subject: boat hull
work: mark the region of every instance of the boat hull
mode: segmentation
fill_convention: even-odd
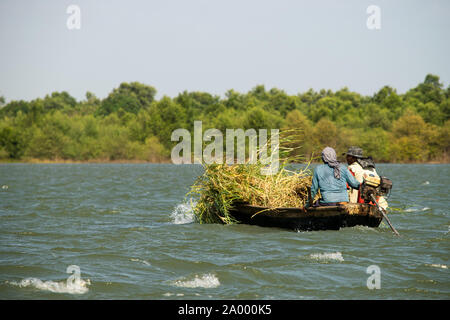
[[[338,230],[344,227],[351,227],[359,225],[371,227],[378,227],[382,220],[382,215],[374,206],[367,204],[350,204],[339,206],[315,207],[310,208],[305,211],[299,208],[269,208],[241,203],[237,203],[229,213],[237,220],[242,223],[267,227],[273,227],[284,228],[299,231],[328,230]]]

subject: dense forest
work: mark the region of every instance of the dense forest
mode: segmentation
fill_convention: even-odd
[[[39,161],[52,160],[91,161],[138,160],[154,162],[170,161],[171,150],[176,143],[171,141],[171,132],[179,127],[193,130],[194,120],[203,120],[203,129],[216,128],[224,132],[226,128],[261,129],[300,129],[302,133],[295,143],[306,158],[316,155],[326,146],[334,147],[339,153],[347,150],[348,146],[356,145],[361,147],[378,162],[448,162],[450,147],[450,86],[445,89],[438,76],[429,74],[422,83],[402,94],[397,93],[395,88],[386,85],[372,96],[364,96],[345,88],[336,91],[326,90],[315,91],[311,89],[292,96],[277,88],[267,89],[260,84],[245,94],[230,90],[222,97],[204,92],[183,92],[172,98],[165,96],[158,100],[154,99],[157,92],[154,87],[136,82],[119,84],[104,100],[87,91],[84,101],[78,101],[67,92],[58,92],[30,101],[5,101],[5,97],[0,97],[0,160],[5,161]]]

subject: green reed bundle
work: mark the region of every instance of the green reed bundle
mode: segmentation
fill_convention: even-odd
[[[299,162],[300,157],[289,157],[294,148],[283,147],[293,140],[294,134],[286,134],[280,138],[280,163],[279,170],[273,175],[263,175],[260,170],[266,166],[259,160],[255,163],[238,164],[234,165],[220,164],[204,164],[204,173],[197,180],[188,194],[195,196],[197,201],[193,211],[199,223],[221,223],[230,224],[236,222],[229,213],[235,202],[246,202],[250,204],[272,208],[279,207],[298,207],[303,208],[308,198],[307,186],[311,186],[312,179],[308,166],[297,173],[286,169],[286,165],[290,162]]]

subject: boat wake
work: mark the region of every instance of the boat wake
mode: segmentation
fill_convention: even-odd
[[[196,203],[194,202],[189,202],[185,203],[179,204],[174,208],[174,210],[171,214],[172,222],[175,224],[187,224],[192,223],[195,221],[195,217],[193,211],[194,206],[195,207]]]

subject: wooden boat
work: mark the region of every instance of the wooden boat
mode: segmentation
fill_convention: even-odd
[[[230,213],[235,219],[242,223],[267,227],[275,227],[291,229],[296,231],[329,230],[338,230],[343,227],[351,227],[359,225],[371,227],[378,227],[383,219],[382,215],[374,205],[353,203],[337,206],[312,207],[305,210],[298,208],[287,207],[283,208],[269,208],[250,205],[246,203],[236,203]]]

